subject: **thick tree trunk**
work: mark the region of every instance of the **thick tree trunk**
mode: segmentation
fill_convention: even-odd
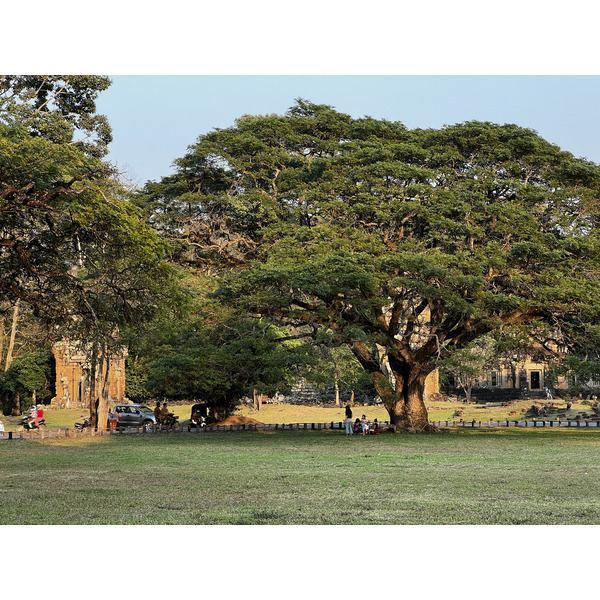
[[[372,373],[374,385],[390,417],[390,424],[399,429],[425,431],[430,429],[428,414],[424,401],[425,381],[426,377],[417,366],[404,375],[394,372],[396,384],[394,389],[390,383],[389,379],[381,372]]]
[[[376,390],[390,416],[390,424],[397,429],[423,431],[433,429],[429,424],[428,415],[424,400],[426,378],[433,369],[431,365],[420,362],[415,356],[414,361],[404,357],[397,351],[390,353],[390,348],[378,345],[373,352],[367,346],[359,342],[353,342],[351,346],[352,351],[364,369],[370,373]]]
[[[98,395],[99,400],[98,409],[98,417],[97,415],[99,429],[104,430],[108,428],[108,415],[109,411],[108,402],[108,390],[109,362],[106,345],[103,346],[100,362],[99,375],[102,376],[102,380],[101,389]]]
[[[212,415],[216,424],[226,419],[228,415],[227,416],[227,411],[222,407],[227,405],[227,399],[226,397],[222,399],[222,403],[217,401],[212,404]],[[255,398],[256,396],[256,390],[254,390]]]
[[[89,382],[90,388],[89,392],[90,412],[90,417],[96,429],[98,429],[98,405],[96,404],[97,400],[97,385],[96,380],[98,356],[97,343],[93,341],[91,355],[90,375]]]

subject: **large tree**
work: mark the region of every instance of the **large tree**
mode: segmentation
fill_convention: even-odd
[[[95,96],[110,83],[102,77],[40,76],[40,77],[0,77],[0,290],[0,310],[16,310],[20,306],[28,306],[40,323],[44,323],[55,336],[81,340],[92,353],[92,381],[98,365],[110,355],[110,345],[117,343],[116,332],[121,328],[145,322],[154,314],[174,283],[169,265],[164,261],[166,245],[144,221],[140,212],[129,200],[126,193],[112,177],[111,169],[101,158],[110,139],[110,130],[104,117],[95,114]]]
[[[470,122],[437,130],[408,130],[403,124],[368,117],[356,119],[328,107],[299,100],[285,116],[243,116],[234,126],[203,135],[176,164],[176,174],[146,188],[142,202],[156,227],[176,242],[176,259],[221,276],[220,298],[251,313],[280,320],[318,335],[320,328],[331,332],[338,344],[347,344],[372,379],[396,427],[426,430],[429,420],[424,402],[425,379],[443,359],[490,331],[536,321],[546,321],[566,339],[566,333],[593,334],[593,323],[600,311],[600,248],[597,225],[600,184],[600,168],[545,141],[533,131],[513,125]]]

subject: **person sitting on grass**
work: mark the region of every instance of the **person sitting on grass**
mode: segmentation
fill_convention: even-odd
[[[378,420],[379,419],[375,418],[374,421],[371,426],[369,433],[372,434],[377,435],[379,432],[379,425]]]
[[[368,433],[369,429],[369,424],[366,418],[366,415],[363,414],[360,422],[361,426],[361,430],[362,435],[364,435]]]
[[[362,432],[362,426],[360,421],[358,417],[357,417],[354,423],[353,428],[353,434],[361,434]]]

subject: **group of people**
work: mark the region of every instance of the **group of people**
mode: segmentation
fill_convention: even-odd
[[[375,418],[372,423],[368,421],[365,414],[363,414],[360,420],[358,416],[354,422],[352,420],[353,414],[349,403],[345,408],[345,427],[346,435],[361,434],[359,435],[378,434],[379,432],[379,424],[377,418]]]

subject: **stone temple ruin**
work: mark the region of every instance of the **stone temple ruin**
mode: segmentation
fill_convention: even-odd
[[[59,408],[89,408],[91,393],[90,371],[91,369],[89,353],[82,345],[67,341],[61,341],[53,346],[52,350],[55,358],[56,368],[56,395],[51,401],[51,406]],[[92,396],[96,398],[100,397],[105,379],[107,388],[109,401],[115,403],[122,403],[125,399],[125,360],[127,352],[124,347],[120,353],[111,355],[96,376],[96,393]]]

